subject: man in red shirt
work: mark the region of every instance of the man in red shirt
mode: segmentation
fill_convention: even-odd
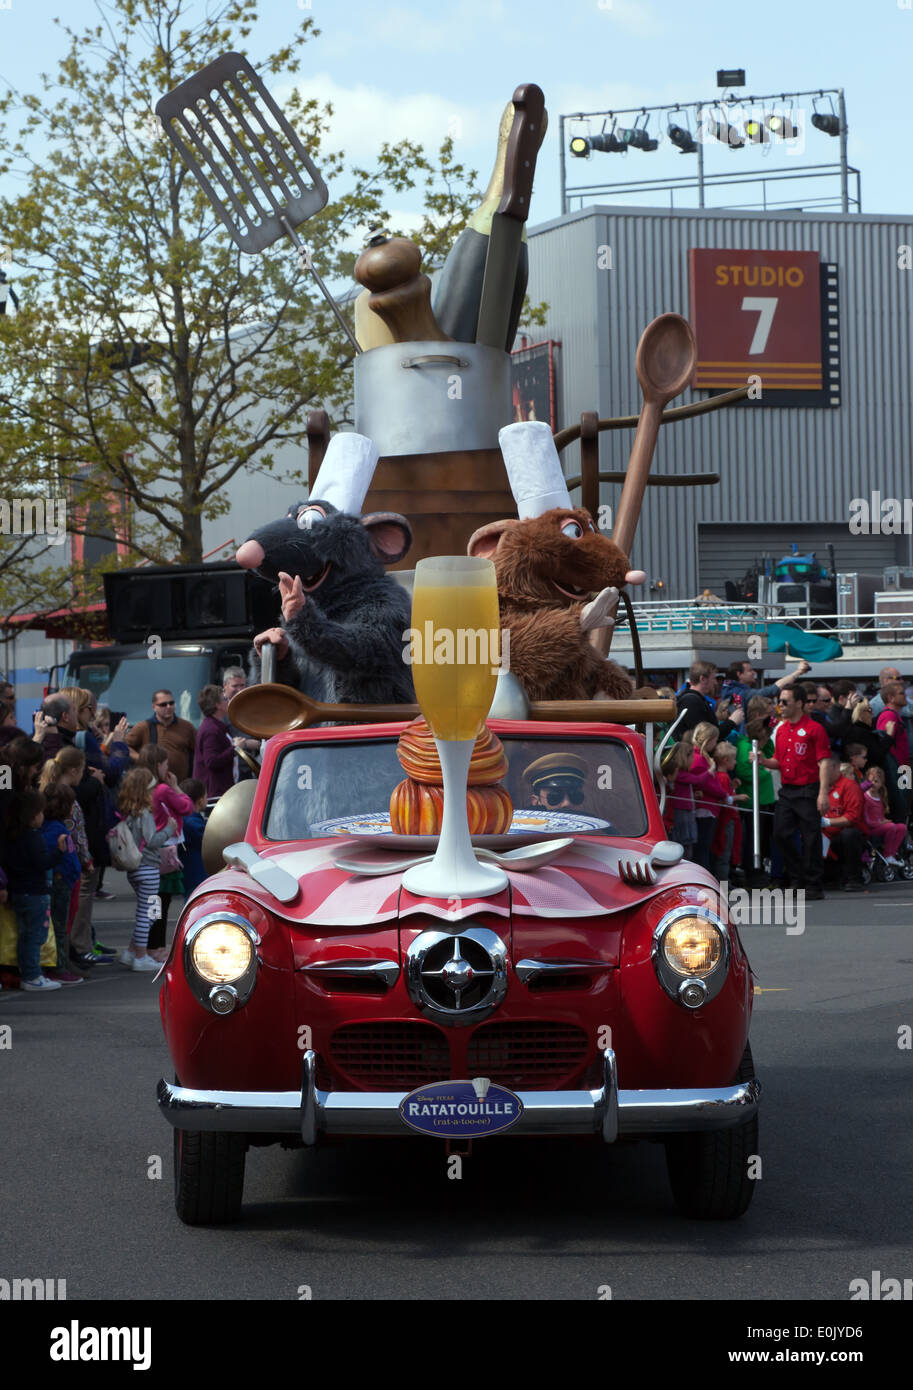
[[[830,843],[830,853],[836,857],[844,891],[862,891],[864,886],[861,879],[862,854],[868,837],[862,791],[856,779],[840,775],[839,759],[833,757],[827,762],[830,784],[827,813],[822,819],[823,832]]]
[[[799,683],[781,694],[780,707],[783,717],[774,734],[775,757],[766,761],[766,766],[779,769],[782,783],[775,809],[773,836],[783,856],[787,886],[805,889],[806,899],[822,898],[823,859],[821,849],[821,816],[827,814],[829,783],[827,761],[831,754],[829,739],[822,726],[806,714],[807,689]],[[800,836],[801,856],[797,853],[793,840],[796,831]]]

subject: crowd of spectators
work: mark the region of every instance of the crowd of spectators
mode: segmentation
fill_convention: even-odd
[[[237,780],[256,774],[251,758],[259,745],[232,729],[227,719],[227,701],[247,683],[241,667],[224,672],[223,686],[206,685],[197,698],[203,719],[199,728],[176,716],[174,694],[163,688],[152,693],[152,715],[129,728],[127,719],[98,704],[92,692],[71,686],[44,699],[30,733],[16,726],[14,689],[0,681],[0,942],[7,983],[17,982],[26,992],[45,992],[83,983],[97,965],[118,962],[137,972],[157,972],[168,951],[168,914],[174,896],[188,896],[205,877],[201,853],[205,808]],[[120,820],[125,820],[141,853],[141,863],[126,876],[135,899],[133,936],[120,955],[99,940],[92,920],[94,903],[115,897],[103,887],[104,870],[111,862],[108,838]]]
[[[877,855],[897,869],[913,863],[913,845],[909,837],[913,735],[913,693],[893,666],[882,669],[877,687],[860,690],[854,681],[811,682],[807,663],[770,685],[759,688],[757,674],[747,661],[733,664],[722,679],[713,664],[696,661],[682,690],[658,692],[676,697],[680,718],[661,762],[666,786],[664,817],[669,836],[685,847],[686,856],[714,872],[718,878],[804,889],[808,898],[823,897],[825,882],[837,883],[846,891],[862,890],[864,865]],[[754,838],[754,773],[756,747],[761,865],[756,865]]]

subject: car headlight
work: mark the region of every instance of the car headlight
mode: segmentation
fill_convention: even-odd
[[[230,912],[211,914],[192,924],[185,937],[183,951],[185,974],[189,987],[204,1006],[216,1013],[227,1014],[248,1001],[256,982],[258,963],[256,953],[259,936],[249,920]]]
[[[688,916],[680,919],[671,925],[663,936],[662,949],[666,961],[672,969],[682,976],[704,978],[718,965],[722,950],[722,937],[719,929],[712,921],[696,916]]]
[[[192,942],[191,953],[194,968],[207,981],[214,984],[232,983],[248,970],[253,954],[253,944],[248,934],[240,927],[228,921],[215,921],[202,929]]]
[[[668,994],[687,1008],[696,1008],[714,997],[721,989],[727,975],[730,956],[730,940],[727,928],[718,916],[704,908],[692,905],[683,905],[664,915],[654,931],[652,954],[653,962],[659,981]]]

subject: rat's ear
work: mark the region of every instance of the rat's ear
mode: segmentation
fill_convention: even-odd
[[[383,512],[376,512],[361,517],[362,524],[368,532],[371,547],[373,554],[386,565],[395,563],[403,558],[411,547],[413,536],[409,521],[402,514]]]
[[[508,529],[518,524],[515,519],[506,519],[490,523],[476,530],[471,536],[467,546],[467,553],[470,557],[491,559],[496,551],[501,538]]]

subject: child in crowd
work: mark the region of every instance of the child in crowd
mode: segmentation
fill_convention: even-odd
[[[721,804],[725,802],[727,794],[723,790],[716,775],[716,766],[713,755],[719,740],[719,729],[714,725],[702,720],[691,732],[694,749],[690,772],[703,779],[695,788],[701,795],[695,809],[697,825],[697,842],[694,853],[694,861],[704,868],[710,870],[711,847],[715,833]]]
[[[10,814],[7,850],[7,867],[10,895],[18,925],[18,961],[22,990],[47,992],[61,988],[61,983],[43,976],[40,965],[40,954],[47,934],[50,905],[48,871],[60,863],[67,849],[67,834],[60,834],[55,845],[49,850],[41,833],[44,817],[45,798],[40,792],[29,789],[21,792],[14,803]]]
[[[695,731],[687,731],[681,741],[665,752],[662,762],[662,771],[666,779],[668,791],[664,811],[664,821],[672,839],[684,846],[687,859],[697,862],[698,823],[696,817],[696,795],[718,802],[724,795],[715,774],[703,759],[701,767],[695,767],[696,752],[693,741]]]
[[[888,820],[889,805],[887,788],[884,770],[878,767],[872,767],[869,772],[869,781],[862,783],[864,812],[867,830],[870,837],[884,837],[883,853],[890,864],[901,867],[903,862],[897,857],[898,851],[906,838],[907,830],[905,825]]]
[[[135,971],[158,971],[160,963],[146,951],[151,925],[161,914],[159,895],[161,848],[177,831],[176,823],[168,817],[160,830],[156,828],[153,812],[153,792],[157,783],[146,767],[136,767],[126,774],[121,784],[119,807],[142,857],[139,866],[127,874],[128,881],[136,896],[136,912],[133,938],[121,956],[121,962]]]
[[[74,887],[78,887],[82,871],[79,855],[67,824],[75,804],[75,793],[72,787],[61,781],[49,786],[46,793],[45,816],[42,835],[48,850],[52,850],[62,835],[66,837],[67,849],[61,861],[52,871],[50,890],[50,910],[57,946],[57,967],[48,971],[48,977],[65,986],[83,983],[83,976],[70,969],[68,926],[70,918],[70,906]]]
[[[40,789],[47,794],[59,786],[67,786],[74,790],[74,802],[70,815],[65,822],[68,832],[72,835],[81,866],[81,874],[72,887],[67,916],[68,936],[78,910],[81,886],[84,876],[93,872],[94,864],[89,848],[83,810],[75,796],[75,792],[83,778],[86,762],[86,755],[74,746],[65,746],[59,749],[55,757],[45,763],[40,776]],[[70,938],[69,947],[68,970],[85,973],[95,963],[84,953],[75,952]]]
[[[747,801],[747,793],[735,793],[735,787],[741,784],[733,777],[737,759],[737,748],[727,740],[716,745],[713,753],[716,775],[726,797],[726,803],[720,809],[711,852],[711,870],[718,879],[728,881],[732,863],[740,864],[742,855],[742,829],[735,803]]]
[[[693,749],[689,733],[679,742],[666,749],[660,766],[666,783],[667,792],[663,813],[664,824],[670,839],[682,845],[686,858],[691,859],[697,840],[697,827],[694,812],[694,798],[690,773]]]
[[[205,826],[204,813],[207,802],[207,795],[204,783],[200,779],[189,778],[180,783],[180,790],[193,802],[194,810],[183,817],[184,843],[180,848],[183,871],[185,901],[207,876],[203,863],[201,850]]]
[[[193,812],[193,802],[179,790],[175,774],[169,770],[167,750],[161,745],[148,743],[140,751],[137,761],[137,766],[149,768],[156,782],[153,792],[153,812],[156,830],[160,830],[169,816],[180,828],[183,816]],[[169,846],[162,851],[160,884],[158,893],[161,910],[150,931],[148,944],[149,954],[160,963],[167,957],[167,924],[170,905],[173,896],[184,893],[185,889],[178,846]]]

